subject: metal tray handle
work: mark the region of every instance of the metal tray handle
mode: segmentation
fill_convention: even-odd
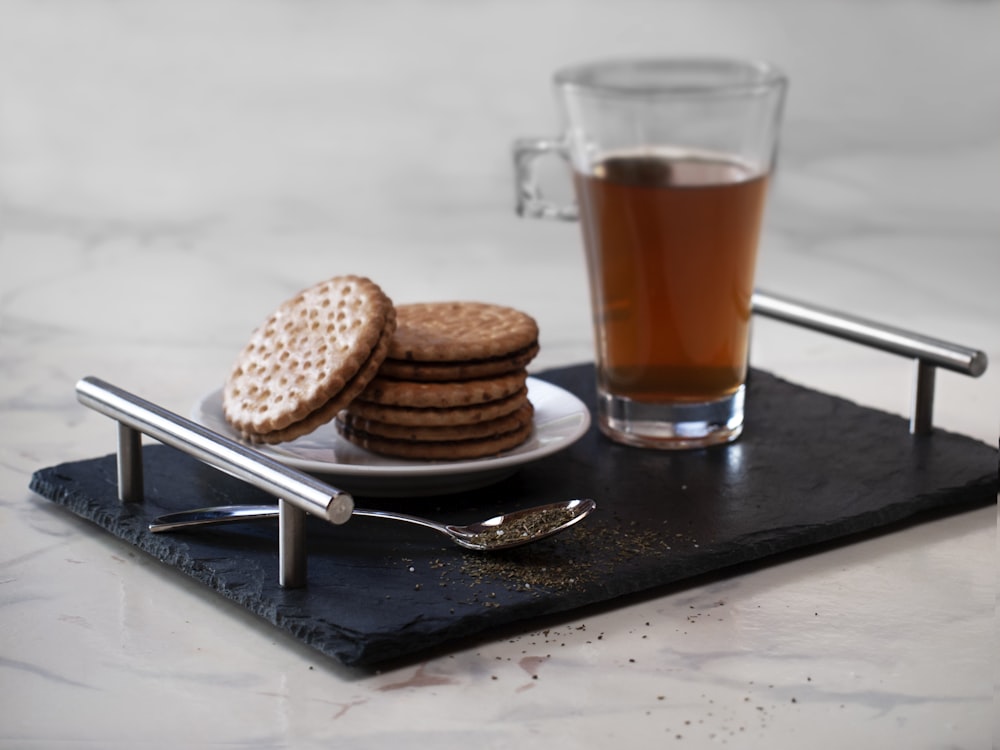
[[[911,358],[915,361],[915,375],[910,414],[910,433],[915,434],[929,434],[932,428],[934,393],[936,368],[941,367],[977,378],[986,370],[988,363],[986,354],[982,351],[944,341],[766,292],[757,289],[752,296],[752,308],[754,313],[859,343],[888,352]]]
[[[279,580],[283,586],[295,587],[304,585],[306,576],[305,529],[305,513],[310,513],[334,524],[341,524],[350,519],[354,504],[350,494],[287,466],[249,447],[228,438],[95,377],[85,377],[76,384],[77,399],[83,404],[118,421],[118,447],[117,458],[119,499],[125,502],[143,500],[143,491],[141,435],[145,434],[194,456],[204,462],[239,478],[279,498]]]

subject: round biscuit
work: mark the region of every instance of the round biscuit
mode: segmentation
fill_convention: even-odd
[[[438,382],[426,382],[395,380],[379,376],[375,378],[361,394],[359,400],[383,405],[419,408],[443,408],[462,407],[491,402],[508,397],[524,388],[527,378],[527,371],[522,371],[486,378],[464,381]]]
[[[349,383],[369,359],[378,340],[394,323],[392,302],[376,284],[367,278],[349,275],[335,277],[308,288],[286,301],[255,331],[235,362],[223,389],[223,409],[226,420],[240,433],[267,433],[286,428],[327,403]]]
[[[396,360],[430,362],[480,360],[504,356],[526,348],[538,341],[538,325],[532,317],[514,308],[489,303],[453,301],[404,304],[397,307],[398,325],[388,356]]]
[[[300,420],[282,429],[264,433],[243,433],[244,439],[254,443],[274,444],[290,441],[308,434],[335,418],[338,413],[350,404],[367,385],[377,372],[388,348],[392,333],[388,329],[380,339],[368,360],[349,383],[329,401]]]
[[[364,402],[356,399],[347,407],[347,411],[355,417],[391,424],[411,426],[437,426],[473,424],[494,419],[514,412],[522,406],[527,399],[527,387],[507,398],[487,403],[464,407],[442,408],[420,408],[389,406]]]
[[[421,442],[436,442],[477,439],[483,439],[515,430],[532,421],[534,410],[530,401],[526,401],[517,411],[494,419],[466,425],[422,426],[397,425],[353,416],[345,410],[338,415],[338,419],[347,429],[381,438]]]
[[[343,438],[369,451],[398,458],[421,460],[468,460],[493,456],[521,445],[530,437],[534,427],[529,423],[509,432],[483,439],[435,442],[424,442],[388,439],[353,430],[337,420],[335,425]]]
[[[538,353],[540,347],[537,343],[506,356],[489,359],[432,362],[411,360],[402,360],[387,358],[380,369],[379,376],[403,380],[428,381],[436,382],[474,379],[499,375],[524,369]]]

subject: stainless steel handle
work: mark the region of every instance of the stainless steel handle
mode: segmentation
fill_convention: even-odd
[[[291,468],[257,451],[94,377],[84,377],[76,386],[78,400],[85,405],[113,418],[121,424],[188,453],[308,512],[321,517],[334,524],[342,524],[350,518],[354,502],[350,494],[324,483],[312,476]],[[142,499],[136,495],[121,500]]]
[[[910,432],[914,434],[924,434],[931,431],[936,367],[941,367],[977,378],[987,369],[988,359],[985,352],[912,332],[766,292],[757,289],[751,298],[754,313],[831,335],[915,360],[915,378],[911,403]]]
[[[846,339],[885,351],[912,358],[974,377],[980,376],[987,368],[987,357],[984,352],[846,314],[777,295],[758,290],[753,293],[752,301],[754,313]]]
[[[341,524],[350,519],[354,506],[352,495],[308,475],[291,468],[261,453],[101,380],[94,377],[85,377],[76,384],[77,397],[82,404],[116,420],[118,424],[118,490],[121,501],[139,501],[143,497],[141,434],[147,435],[192,455],[204,462],[226,472],[279,498],[280,528],[280,582],[286,586],[302,586],[305,582],[304,516],[308,512],[334,524]]]

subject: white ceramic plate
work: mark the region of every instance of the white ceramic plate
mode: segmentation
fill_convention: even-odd
[[[507,477],[524,465],[567,448],[585,434],[590,424],[589,410],[576,396],[550,383],[534,378],[527,378],[528,396],[535,409],[533,434],[525,443],[496,457],[458,461],[420,461],[396,459],[371,453],[341,438],[332,424],[322,426],[312,433],[285,444],[253,446],[263,453],[293,468],[320,475],[332,484],[353,494],[386,497],[412,497],[459,492],[487,485]],[[240,439],[223,419],[220,388],[203,397],[193,408],[192,418],[197,422],[228,437]]]

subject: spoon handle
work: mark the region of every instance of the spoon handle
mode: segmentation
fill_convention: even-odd
[[[278,518],[279,514],[278,507],[274,505],[232,505],[201,508],[158,516],[148,526],[149,531],[156,533],[195,527]],[[448,535],[448,531],[442,525],[430,520],[404,514],[355,507],[351,515],[389,519],[414,524]]]
[[[454,537],[445,525],[424,518],[401,513],[378,510],[374,510],[355,507],[351,515],[386,519],[398,521],[415,525],[430,529],[450,537]]]
[[[278,518],[279,512],[277,505],[234,505],[202,508],[163,515],[153,520],[148,527],[149,531],[156,533],[192,527],[265,519]]]

